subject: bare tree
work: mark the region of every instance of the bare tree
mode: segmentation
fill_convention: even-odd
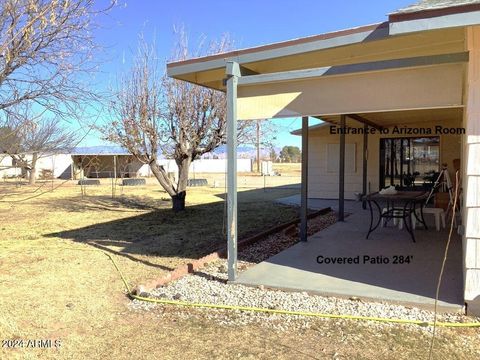
[[[69,151],[74,147],[76,140],[75,133],[66,131],[61,125],[60,119],[56,118],[49,119],[31,120],[16,117],[8,122],[8,133],[0,143],[0,152],[8,154],[14,159],[16,164],[29,172],[29,183],[33,185],[36,181],[37,163],[39,159],[46,156]]]
[[[159,71],[159,63],[155,53],[155,49],[142,42],[133,67],[130,72],[121,80],[111,105],[111,116],[115,120],[101,129],[108,140],[123,146],[141,162],[150,166],[152,172],[160,184],[171,197],[173,211],[180,211],[184,209],[189,168],[190,164],[200,156],[213,150],[226,142],[226,99],[222,92],[167,77],[163,71]],[[159,154],[175,159],[178,169],[178,180],[174,183],[164,168],[157,163]],[[221,41],[210,44],[207,54],[225,51],[231,44],[225,36]],[[189,57],[188,48],[184,37],[181,37],[176,50],[176,59]],[[239,124],[239,135],[243,136],[250,129],[254,129],[254,124],[244,122]]]
[[[0,8],[0,116],[14,112],[21,104],[31,104],[59,115],[74,115],[80,102],[96,97],[90,87],[83,83],[81,79],[83,75],[88,75],[95,70],[96,64],[92,63],[93,53],[98,48],[93,40],[92,29],[97,26],[94,21],[95,16],[110,9],[94,10],[94,0],[1,0]]]

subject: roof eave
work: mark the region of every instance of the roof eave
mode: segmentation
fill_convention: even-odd
[[[219,54],[175,62],[167,63],[167,75],[176,78],[181,78],[185,75],[201,71],[208,71],[223,68],[227,59],[233,59],[240,64],[245,64],[253,62],[266,60],[308,52],[349,45],[366,41],[372,41],[382,39],[388,37],[388,22],[384,22],[374,24],[303,38],[245,49]]]
[[[441,8],[421,10],[410,12],[398,12],[389,14],[389,30],[390,35],[398,35],[415,32],[443,29],[447,28],[468,26],[480,24],[480,3]]]
[[[324,127],[331,124],[325,121],[324,122],[317,124],[309,126],[307,130],[312,131],[323,128]],[[290,132],[291,135],[301,136],[302,134],[302,129],[297,129]]]

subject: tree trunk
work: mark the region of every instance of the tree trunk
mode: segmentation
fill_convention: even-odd
[[[189,172],[189,168],[192,161],[189,157],[176,161],[178,168],[178,184],[177,191],[178,193],[186,191],[188,179]]]
[[[164,168],[156,163],[156,161],[152,161],[149,165],[152,172],[155,177],[165,191],[169,194],[172,199],[172,209],[176,212],[181,211],[185,209],[185,199],[186,193],[178,193],[175,188],[172,182]]]
[[[188,181],[189,167],[192,161],[190,157],[189,157],[176,161],[178,168],[178,172],[177,195],[174,197],[172,197],[173,204],[173,210],[176,212],[185,210],[185,203],[187,183]]]
[[[172,209],[176,212],[185,210],[185,206],[186,192],[189,169],[190,164],[192,162],[190,157],[189,157],[176,161],[178,168],[178,181],[176,189],[164,168],[156,163],[156,161],[152,161],[149,165],[152,172],[158,181],[165,191],[169,194],[172,199]]]
[[[172,197],[172,209],[176,212],[182,211],[185,210],[185,205],[186,191],[183,191],[173,196]]]
[[[152,161],[149,165],[152,172],[155,177],[165,191],[172,197],[177,194],[172,183],[163,167],[164,166],[160,166],[155,162],[157,161]]]
[[[38,158],[38,153],[33,153],[31,163],[31,167],[29,175],[29,183],[30,185],[34,185],[36,181],[36,174],[37,168],[36,170],[36,165]]]

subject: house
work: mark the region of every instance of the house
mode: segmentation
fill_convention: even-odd
[[[343,222],[345,199],[354,198],[355,194],[373,192],[388,184],[420,186],[426,176],[439,171],[442,163],[446,163],[452,177],[454,167],[459,167],[462,184],[462,212],[463,297],[470,313],[480,315],[480,0],[423,0],[411,6],[391,13],[385,22],[236,51],[169,63],[167,69],[169,76],[226,92],[228,121],[228,212],[229,280],[236,280],[237,243],[236,158],[236,120],[303,117],[301,133],[304,151],[302,173],[302,215],[301,238],[306,241],[306,210],[308,197],[338,198],[339,220]],[[308,117],[315,117],[325,121],[322,125],[308,129]]]

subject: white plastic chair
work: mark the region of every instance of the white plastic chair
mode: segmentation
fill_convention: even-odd
[[[440,231],[440,222],[443,228],[446,228],[445,212],[443,208],[425,208],[427,207],[423,208],[423,213],[424,215],[429,214],[433,214],[435,219],[435,224],[437,232],[438,231]],[[412,226],[414,230],[417,220],[416,216],[412,212]],[[421,210],[417,208],[416,213],[418,217],[421,216],[420,211]]]
[[[393,218],[393,222],[394,226],[398,226],[401,231],[403,228],[403,219],[401,218]],[[402,210],[393,210],[393,215],[396,216],[401,216],[403,212]],[[382,218],[381,221],[381,226],[384,227],[385,225],[385,218]],[[382,214],[386,213],[388,210],[387,208],[383,208],[382,210]]]

